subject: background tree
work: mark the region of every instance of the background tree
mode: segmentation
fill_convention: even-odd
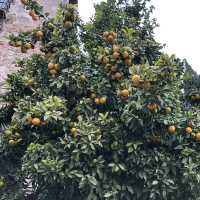
[[[7,113],[3,109],[0,116],[5,116],[8,125],[0,136],[0,199],[15,200],[31,199],[38,200],[56,199],[61,200],[117,200],[150,200],[180,199],[187,200],[197,200],[199,196],[199,172],[200,112],[199,108],[186,111],[183,97],[183,82],[184,72],[183,63],[173,55],[169,56],[160,52],[161,46],[153,39],[153,30],[156,24],[149,18],[152,11],[145,0],[123,1],[109,0],[96,7],[96,14],[94,20],[90,23],[85,25],[81,23],[77,15],[76,6],[68,4],[59,8],[56,16],[50,19],[42,12],[42,8],[36,1],[28,1],[24,3],[26,8],[34,19],[41,17],[45,19],[41,26],[31,32],[10,36],[10,44],[14,46],[20,46],[23,53],[34,47],[37,41],[41,46],[41,52],[18,62],[20,69],[17,73],[9,75],[7,80],[8,92],[2,98],[12,112]]]

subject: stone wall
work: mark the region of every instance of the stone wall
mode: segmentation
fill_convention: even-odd
[[[4,25],[3,30],[0,34],[0,82],[4,81],[6,79],[7,75],[8,74],[16,70],[15,64],[16,58],[21,58],[29,55],[34,52],[30,50],[28,54],[22,54],[19,48],[15,48],[8,45],[8,41],[6,37],[8,34],[12,33],[16,33],[22,31],[27,31],[39,25],[38,22],[34,22],[31,18],[23,8],[22,3],[21,5],[20,0],[15,0],[14,4],[11,5],[11,8],[8,14],[7,13],[7,18]],[[40,2],[44,7],[45,12],[49,12],[51,14],[49,15],[54,15],[57,7],[60,1],[56,0],[40,0]]]

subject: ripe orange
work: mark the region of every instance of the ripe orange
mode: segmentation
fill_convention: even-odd
[[[103,33],[103,37],[105,37],[105,38],[109,36],[109,31],[108,33],[107,31]]]
[[[33,79],[29,79],[26,83],[28,86],[32,86],[34,84],[34,80]]]
[[[34,10],[30,10],[29,13],[29,14],[32,18],[35,14],[35,11]]]
[[[113,58],[117,60],[118,59],[120,58],[120,53],[116,52],[113,53]]]
[[[120,96],[124,97],[128,97],[129,95],[129,90],[128,89],[124,89],[120,91]]]
[[[192,132],[193,131],[191,127],[187,127],[185,130],[187,134],[191,134]]]
[[[86,81],[86,76],[85,75],[81,75],[80,78],[81,81]]]
[[[26,0],[21,0],[21,3],[25,5],[27,5],[28,1]]]
[[[138,86],[141,78],[140,79],[140,75],[133,75],[132,78],[131,78],[134,85]]]
[[[45,34],[41,31],[37,31],[36,34],[36,35],[38,38],[42,38],[44,35]]]
[[[57,73],[57,71],[53,69],[48,72],[52,75],[56,75]]]
[[[98,106],[100,103],[100,98],[95,98],[95,102]]]
[[[60,64],[56,64],[55,63],[54,68],[56,71],[60,71]]]
[[[196,141],[200,142],[200,132],[198,132],[195,137],[196,139]]]
[[[41,124],[41,120],[38,118],[33,118],[32,121],[32,125],[37,126],[39,126]]]
[[[77,132],[77,129],[74,127],[70,129],[71,134],[74,136],[76,136]]]
[[[49,63],[48,66],[48,70],[50,70],[54,69],[55,65],[54,63]]]
[[[105,104],[107,101],[107,97],[105,96],[103,97],[101,97],[99,101],[100,101],[100,104]]]
[[[172,134],[176,132],[176,127],[173,125],[172,125],[168,127],[168,132]]]

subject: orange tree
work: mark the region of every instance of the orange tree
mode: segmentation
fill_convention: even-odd
[[[184,72],[181,61],[174,56],[165,55],[160,53],[160,45],[153,39],[153,29],[156,25],[155,21],[150,20],[151,8],[146,0],[120,1],[109,0],[97,6],[95,18],[91,23],[83,25],[78,18],[76,6],[68,4],[59,8],[56,16],[50,19],[45,16],[36,1],[22,1],[27,10],[31,10],[36,16],[45,18],[42,26],[28,33],[22,33],[10,36],[10,44],[21,48],[23,52],[35,46],[36,42],[40,44],[41,52],[34,54],[29,58],[18,61],[19,72],[9,75],[7,80],[8,90],[6,94],[2,96],[3,107],[0,112],[0,122],[6,126],[0,136],[0,199],[17,200],[29,199],[40,200],[83,200],[133,200],[166,200],[170,199],[197,200],[199,196],[199,185],[200,115],[199,108],[187,110],[184,105],[183,82]]]

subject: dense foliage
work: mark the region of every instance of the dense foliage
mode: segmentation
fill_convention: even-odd
[[[18,61],[17,65],[21,69],[16,73],[12,74],[7,78],[8,92],[2,98],[6,104],[5,109],[0,110],[0,123],[8,124],[0,136],[0,200],[22,200],[26,199],[43,200],[146,200],[198,200],[200,196],[199,188],[200,174],[200,110],[197,104],[191,105],[189,109],[185,104],[184,83],[187,76],[184,69],[185,64],[173,55],[169,56],[160,52],[161,46],[154,40],[153,31],[157,23],[149,17],[153,10],[148,0],[140,0],[124,1],[109,0],[96,6],[96,14],[94,20],[87,24],[83,24],[78,17],[76,5],[67,4],[59,8],[55,17],[49,18],[42,13],[42,8],[34,1],[27,0],[22,2],[27,10],[31,10],[36,16],[44,17],[44,21],[41,26],[31,32],[10,36],[10,44],[20,48],[25,52],[40,42],[41,52],[33,55],[29,58]]]

